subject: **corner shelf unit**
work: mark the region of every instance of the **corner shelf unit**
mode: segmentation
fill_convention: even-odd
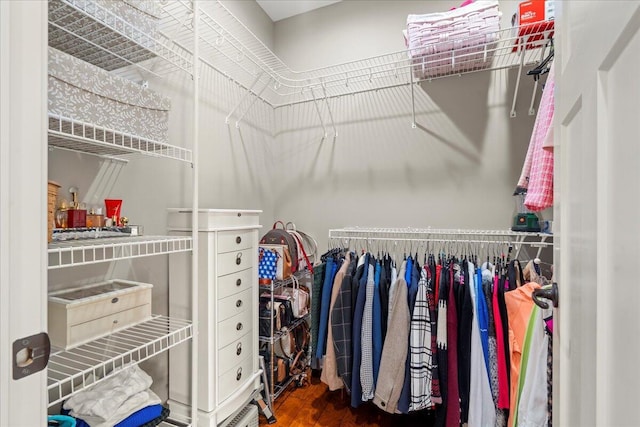
[[[118,129],[113,129],[50,113],[48,117],[48,145],[52,147],[105,157],[127,155],[137,155],[175,160],[190,165],[192,169],[193,209],[198,205],[197,133],[198,113],[198,68],[194,66],[198,53],[198,28],[191,1],[147,2],[136,8],[152,17],[158,28],[142,23],[140,28],[119,16],[110,9],[126,6],[101,0],[48,0],[49,45],[96,66],[134,81],[143,82],[150,76],[162,77],[168,73],[183,72],[194,79],[194,123],[193,148],[189,149],[140,137]],[[153,314],[150,319],[133,325],[67,350],[54,350],[50,356],[47,372],[48,407],[52,406],[112,375],[119,368],[144,361],[186,342],[190,342],[191,352],[197,355],[198,322]],[[192,252],[197,260],[197,233],[186,236],[134,236],[53,242],[48,245],[48,266],[50,270],[165,254]],[[196,404],[191,412],[179,420],[174,414],[160,425],[168,426],[188,426],[194,421]],[[197,319],[198,290],[195,279],[184,286],[191,289],[192,308],[185,316]],[[192,402],[197,402],[197,363],[190,368],[186,367],[185,377],[191,377]],[[195,260],[189,268],[197,272],[197,264]],[[184,24],[189,31],[180,31]],[[171,38],[165,31],[171,31]]]
[[[193,338],[192,322],[161,316],[154,316],[149,320],[135,325],[101,338],[92,341],[69,350],[54,352],[49,358],[47,386],[49,394],[49,407],[60,403],[78,392],[103,380],[115,373],[117,369],[132,363],[139,363]]]

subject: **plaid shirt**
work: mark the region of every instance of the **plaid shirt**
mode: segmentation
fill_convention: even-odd
[[[418,285],[418,290],[410,324],[410,364],[411,386],[411,397],[410,410],[413,411],[430,408],[432,406],[431,395],[432,367],[431,336],[431,323],[429,307],[427,296],[428,286],[428,279],[425,271],[423,268]]]
[[[342,282],[338,296],[330,315],[333,340],[333,344],[335,351],[337,370],[338,375],[342,380],[347,391],[350,392],[351,386],[352,354],[351,347],[352,343],[352,319],[353,315],[352,296],[352,284],[357,262],[357,258],[354,253],[352,257]]]

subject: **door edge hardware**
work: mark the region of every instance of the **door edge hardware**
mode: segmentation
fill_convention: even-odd
[[[552,302],[553,307],[558,307],[559,297],[558,284],[555,282],[553,282],[550,287],[540,288],[534,290],[532,294],[532,298],[535,304],[544,309],[548,309],[550,307],[548,302],[543,300],[548,300]]]

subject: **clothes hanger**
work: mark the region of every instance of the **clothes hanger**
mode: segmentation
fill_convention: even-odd
[[[533,75],[535,82],[539,80],[540,76],[546,74],[549,70],[550,67],[547,67],[547,65],[554,57],[554,44],[552,36],[549,40],[550,46],[550,52],[547,57],[542,60],[536,67],[528,71],[526,75]]]

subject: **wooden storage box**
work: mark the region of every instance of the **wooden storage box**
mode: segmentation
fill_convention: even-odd
[[[151,294],[153,285],[145,283],[121,280],[113,280],[85,286],[49,293],[48,314],[49,335],[53,346],[66,349],[97,338],[134,324],[147,320],[151,317]]]
[[[124,133],[158,142],[166,143],[168,139],[168,119],[170,107],[170,99],[131,81],[115,75],[56,49],[49,47],[48,80],[48,110],[50,114]],[[112,133],[107,131],[105,136],[101,131],[96,131],[96,135],[90,134],[94,139],[111,141]],[[83,135],[82,124],[76,124],[75,134]],[[57,121],[50,118],[50,127],[57,130]]]

